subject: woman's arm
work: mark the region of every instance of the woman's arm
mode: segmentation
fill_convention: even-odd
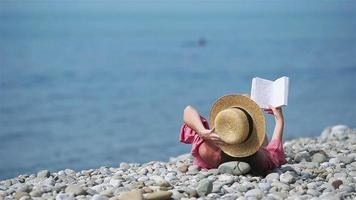
[[[199,114],[197,110],[195,110],[192,106],[188,105],[184,110],[183,119],[185,124],[186,124],[197,132],[198,134],[205,130],[205,128],[202,122]]]
[[[269,109],[265,109],[266,112],[270,114],[274,115],[275,121],[275,126],[272,138],[272,140],[275,139],[281,140],[282,142],[283,136],[284,122],[284,118],[281,106],[276,108],[270,105],[269,104]]]
[[[186,124],[197,132],[198,135],[204,140],[208,140],[212,142],[217,145],[223,145],[225,144],[222,140],[217,134],[213,132],[215,130],[210,130],[205,128],[201,120],[200,115],[196,109],[189,105],[184,110],[183,119],[185,124]]]

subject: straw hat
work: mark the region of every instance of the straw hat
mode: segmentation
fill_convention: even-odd
[[[235,157],[246,157],[256,153],[263,143],[266,131],[266,124],[264,115],[260,107],[252,100],[246,96],[235,94],[230,94],[219,98],[213,105],[210,111],[210,124],[214,127],[215,131],[227,145],[220,145],[221,150],[228,155]]]

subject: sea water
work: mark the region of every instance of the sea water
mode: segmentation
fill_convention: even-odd
[[[178,143],[183,110],[189,104],[195,106],[204,117],[208,117],[210,106],[219,96],[231,93],[250,93],[251,79],[257,76],[269,79],[276,79],[282,76],[290,76],[289,104],[284,109],[286,123],[284,137],[288,138],[316,136],[328,125],[345,124],[355,128],[356,108],[356,13],[355,3],[346,1],[294,2],[290,1],[262,2],[227,2],[223,3],[179,1],[155,1],[144,3],[125,1],[118,3],[110,2],[102,3],[93,1],[86,3],[39,1],[32,2],[11,1],[0,3],[0,179],[9,178],[22,173],[30,174],[42,169],[58,170],[68,168],[78,170],[106,166],[117,166],[121,162],[146,162],[152,160],[166,160],[170,157],[189,152],[191,146]],[[273,130],[273,118],[267,115],[269,138]]]

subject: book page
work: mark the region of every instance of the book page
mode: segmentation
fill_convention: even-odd
[[[289,78],[284,76],[274,81],[273,86],[273,94],[271,102],[274,107],[284,106],[288,104],[288,94]]]
[[[251,93],[251,99],[255,101],[261,108],[268,108],[268,105],[271,104],[271,97],[273,94],[273,83],[272,81],[256,77],[257,78],[253,78],[252,82]]]

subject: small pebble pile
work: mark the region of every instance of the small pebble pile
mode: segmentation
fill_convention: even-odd
[[[243,163],[229,162],[222,165],[217,169],[201,170],[192,165],[192,158],[190,154],[185,154],[174,158],[170,158],[169,162],[153,161],[144,164],[132,163],[121,163],[119,167],[102,167],[98,169],[93,169],[78,171],[67,169],[56,172],[50,172],[46,170],[39,171],[37,174],[21,175],[15,178],[0,181],[0,200],[15,199],[25,200],[30,199],[65,200],[81,199],[104,200],[133,200],[146,199],[150,200],[179,199],[254,199],[315,199],[331,200],[338,199],[355,199],[356,173],[356,129],[352,129],[342,125],[326,128],[318,138],[299,138],[284,143],[285,152],[288,163],[264,177],[252,176],[248,174],[240,175],[249,170],[249,166]]]

